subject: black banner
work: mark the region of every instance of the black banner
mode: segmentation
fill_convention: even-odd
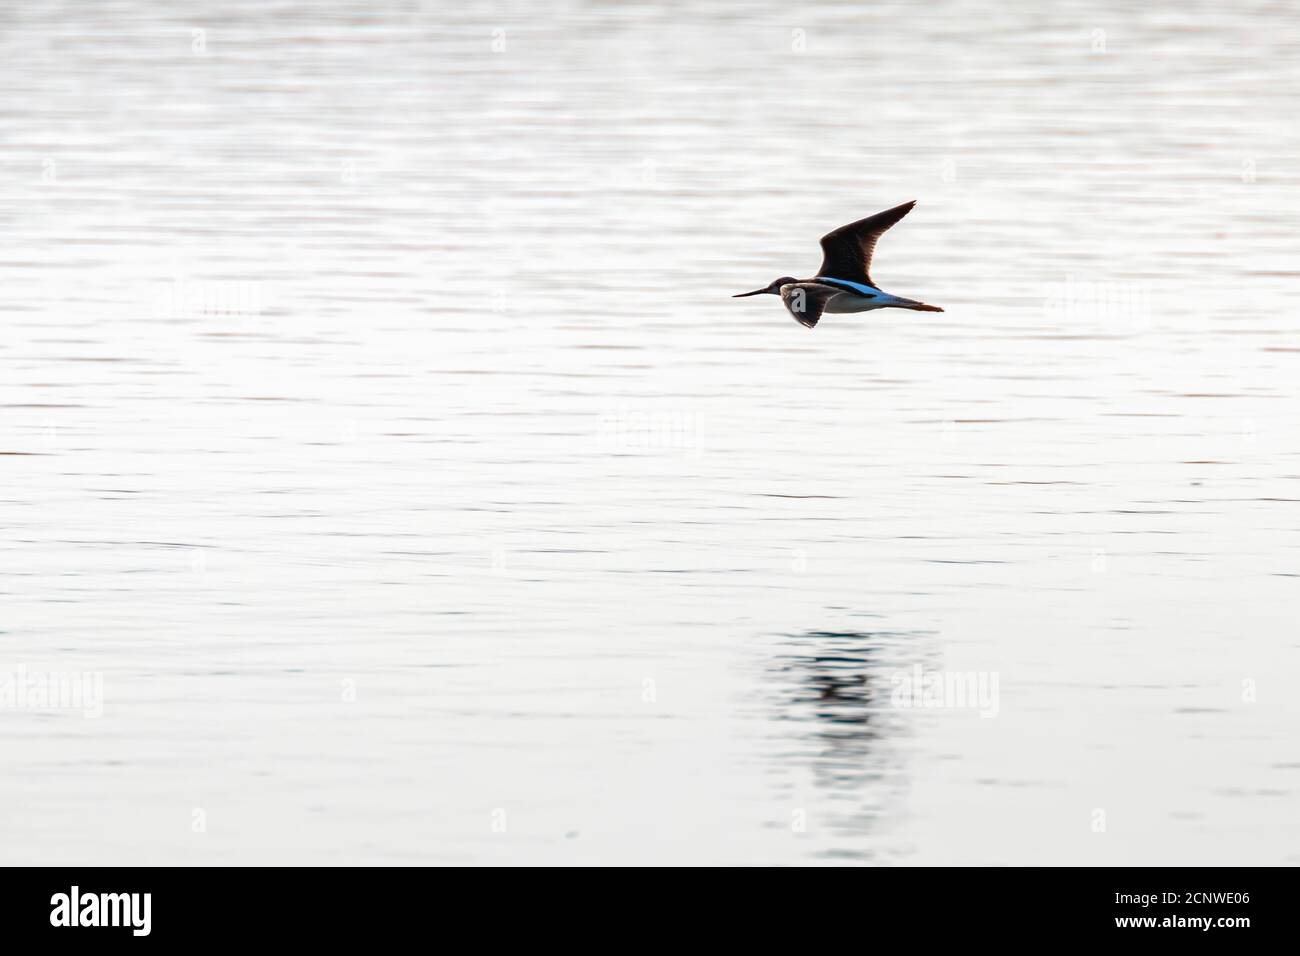
[[[660,873],[637,874],[624,886],[621,873],[607,874],[592,885],[580,870],[537,880],[533,874],[460,872],[443,869],[150,869],[4,869],[1,910],[7,943],[57,944],[73,937],[78,945],[168,942],[369,943],[404,940],[414,928],[450,921],[498,931],[525,927],[583,934],[612,919],[627,925],[627,933],[680,939],[683,922],[739,935],[791,934],[808,942],[826,930],[859,932],[864,949],[882,932],[902,932],[919,944],[942,939],[985,946],[991,940],[1130,939],[1139,945],[1181,946],[1200,939],[1226,945],[1290,936],[1295,871],[1287,869],[1136,868],[1132,869],[827,869],[791,878],[788,873],[732,872],[725,891],[712,879],[695,887],[689,870],[655,889]]]

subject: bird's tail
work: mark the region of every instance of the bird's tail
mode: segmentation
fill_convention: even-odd
[[[901,308],[915,311],[934,312],[943,312],[944,310],[940,307],[913,300],[906,300],[897,304]]]

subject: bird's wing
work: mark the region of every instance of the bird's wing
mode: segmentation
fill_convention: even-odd
[[[818,276],[844,279],[875,286],[869,275],[872,255],[879,236],[906,215],[916,205],[914,200],[839,228],[825,235],[820,241],[825,255]]]
[[[820,319],[827,302],[842,291],[829,286],[813,282],[800,282],[783,285],[780,290],[781,297],[787,308],[798,322],[808,328],[814,328]]]

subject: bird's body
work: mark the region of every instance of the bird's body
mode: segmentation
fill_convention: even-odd
[[[840,279],[819,276],[809,281],[841,291],[827,300],[824,311],[830,313],[851,313],[869,311],[909,301],[899,299],[871,286]]]
[[[764,288],[735,296],[742,297],[766,293],[779,295],[795,319],[808,328],[814,328],[824,313],[855,313],[890,307],[919,311],[942,312],[942,308],[884,292],[876,286],[869,275],[872,253],[880,235],[909,212],[914,205],[913,201],[834,230],[821,239],[824,256],[818,275],[805,281],[783,276]]]

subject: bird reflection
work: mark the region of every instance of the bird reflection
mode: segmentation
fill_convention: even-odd
[[[819,785],[839,789],[854,789],[873,776],[869,758],[874,744],[884,731],[875,703],[883,691],[876,686],[871,671],[880,654],[870,634],[855,632],[813,632],[790,639],[792,644],[803,651],[783,655],[776,660],[776,671],[784,680],[782,719],[818,722],[810,741],[816,745],[812,769]]]
[[[896,801],[905,785],[901,754],[892,742],[901,732],[897,711],[890,707],[890,672],[899,665],[899,651],[916,635],[893,632],[841,632],[817,631],[787,636],[769,674],[779,721],[808,725],[796,736],[795,760],[811,769],[814,785],[840,806],[829,823],[840,833],[862,833],[871,829],[889,805]],[[780,758],[788,771],[792,754],[786,750]]]

